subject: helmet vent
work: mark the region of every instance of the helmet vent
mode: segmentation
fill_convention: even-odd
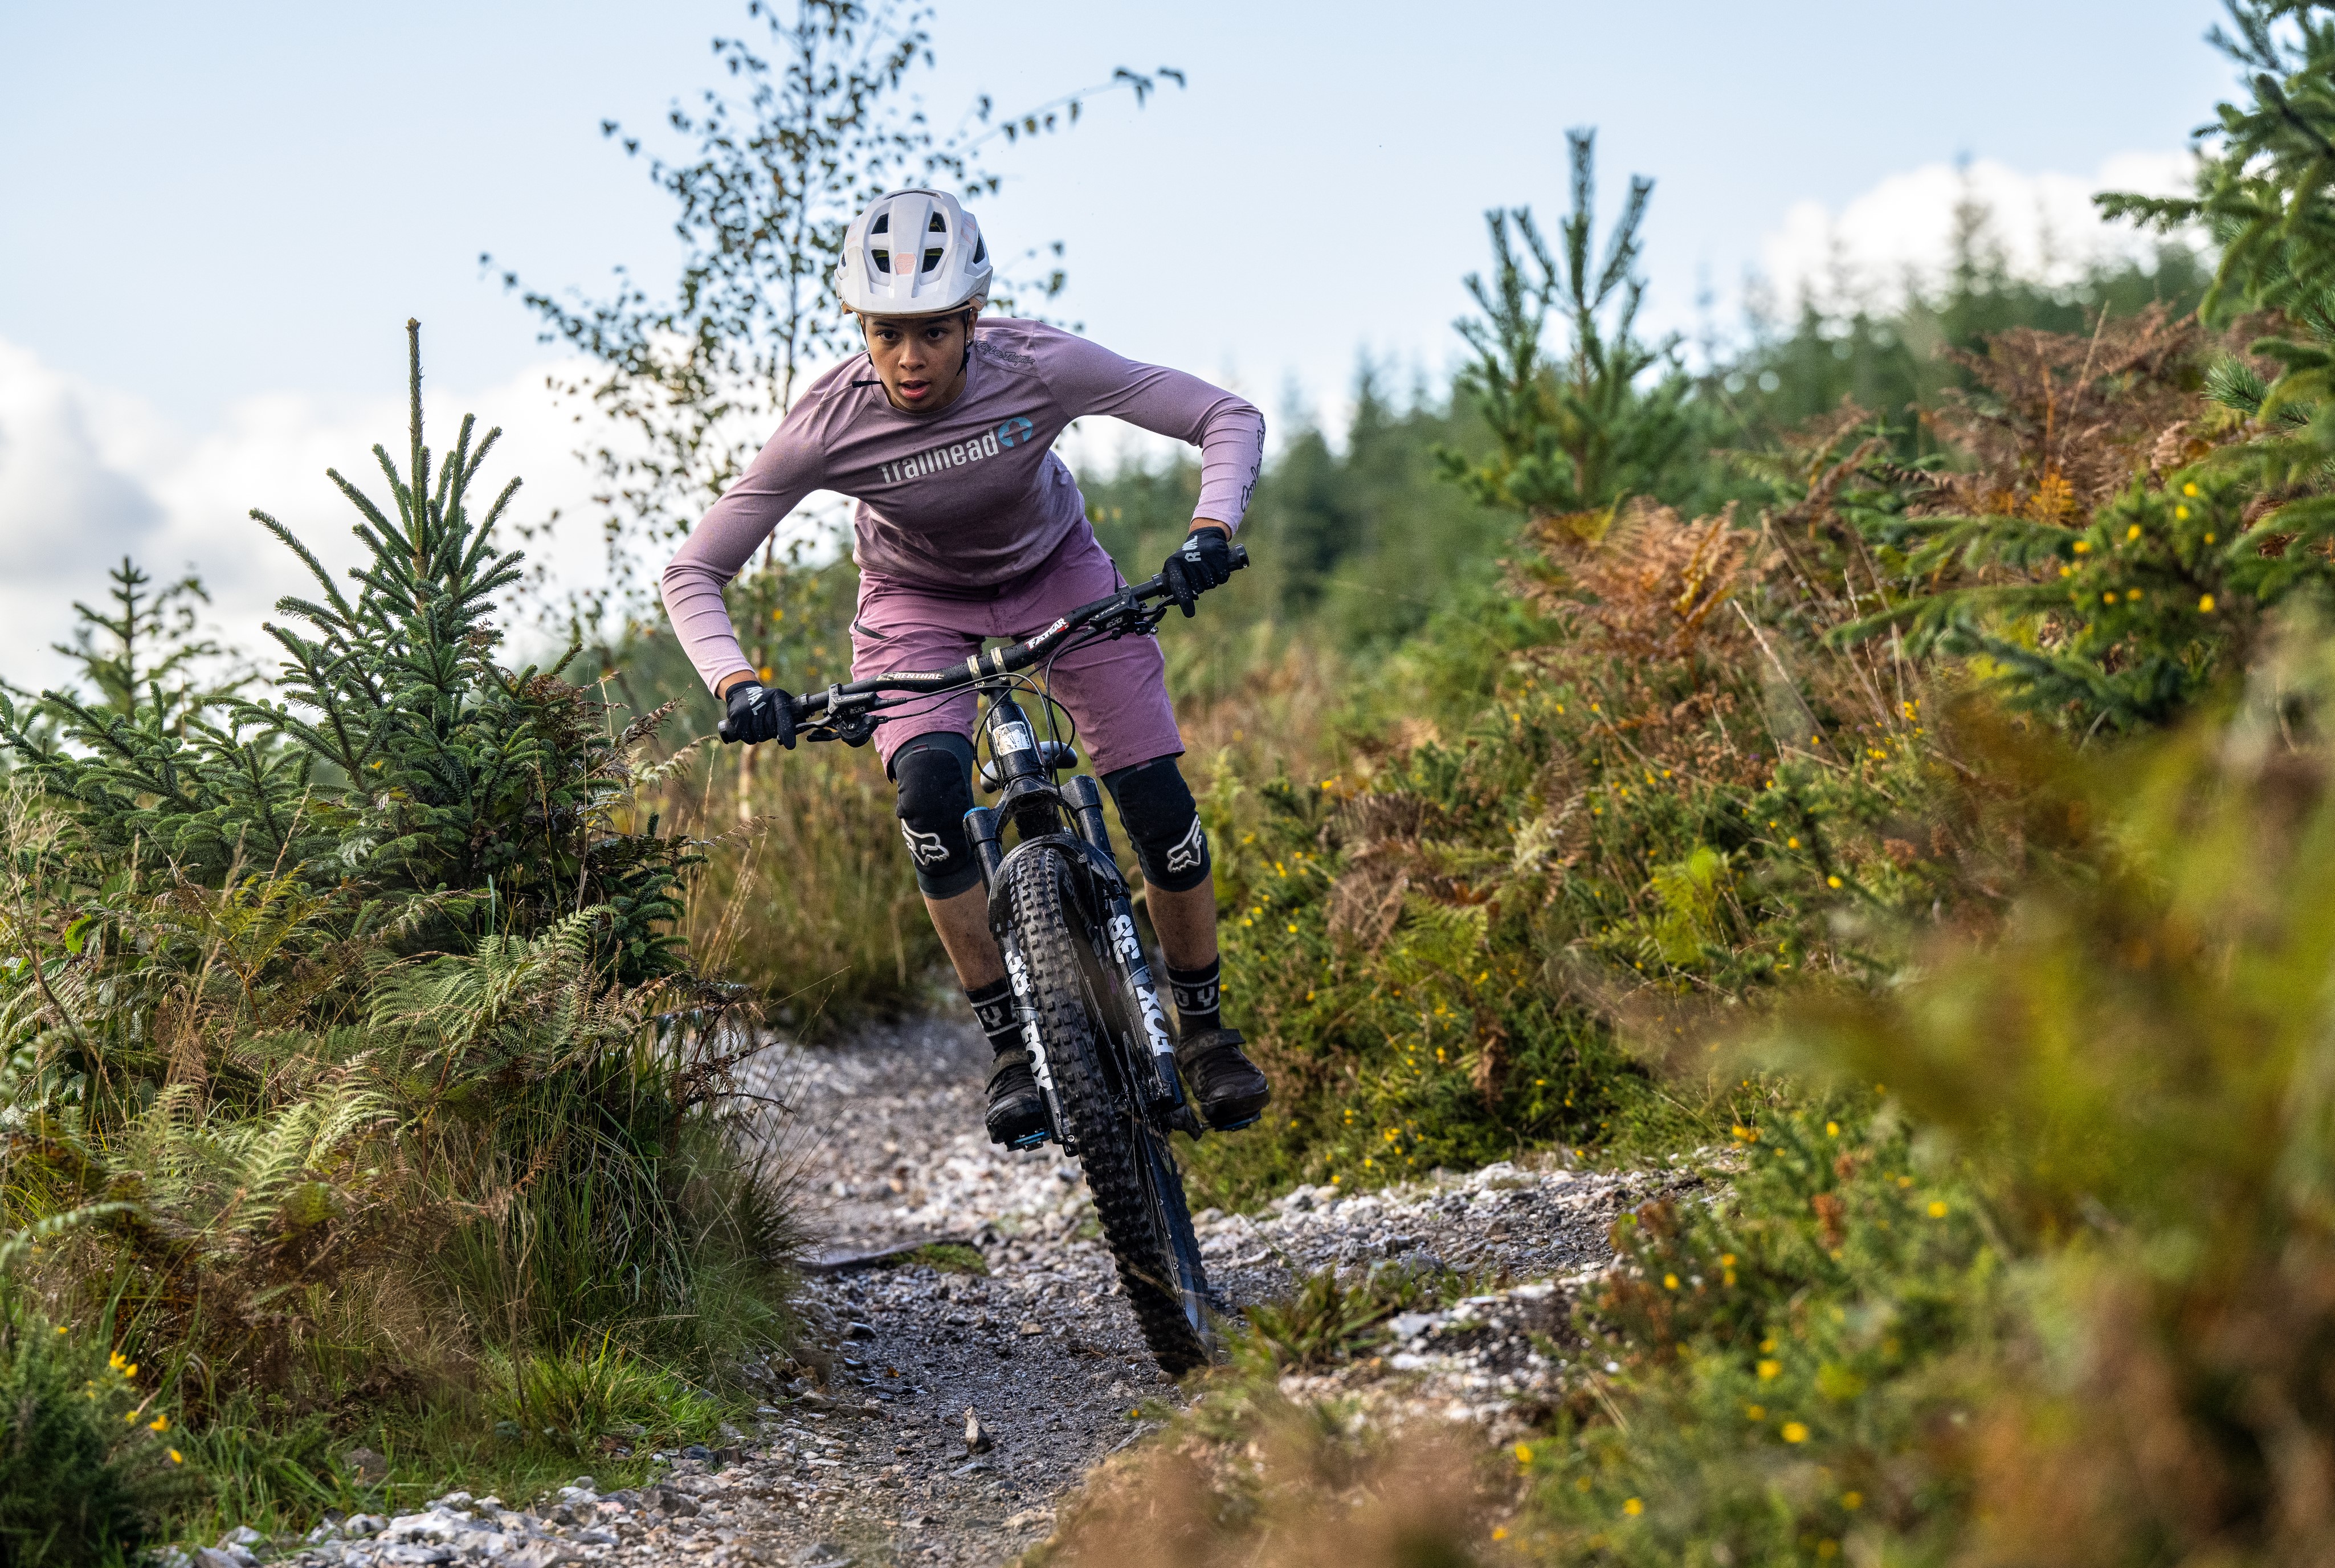
[[[937,266],[945,253],[942,247],[934,247],[925,250],[920,272],[931,272]]]
[[[928,224],[928,232],[947,233],[946,227],[940,214],[935,212],[931,215]]]
[[[877,270],[887,274],[891,271],[889,252],[883,249],[871,250],[871,257]]]
[[[880,213],[875,218],[869,228],[870,235],[888,233],[888,213]]]
[[[978,266],[986,261],[985,239],[977,241],[975,252],[974,257],[974,265]]]

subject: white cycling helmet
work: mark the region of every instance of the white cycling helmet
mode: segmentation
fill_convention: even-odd
[[[953,196],[935,190],[913,189],[880,196],[849,225],[835,281],[838,293],[847,308],[867,315],[905,316],[943,314],[986,297],[993,271],[976,221]]]

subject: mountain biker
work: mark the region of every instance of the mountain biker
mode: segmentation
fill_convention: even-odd
[[[963,665],[987,637],[1023,637],[1068,610],[1126,586],[1090,527],[1081,491],[1051,445],[1074,418],[1106,413],[1202,448],[1202,483],[1194,523],[1162,570],[1179,608],[1229,576],[1230,544],[1261,466],[1264,419],[1247,402],[1177,370],[1129,362],[1071,334],[1022,319],[982,319],[993,270],[975,219],[949,194],[913,189],[879,197],[848,226],[836,289],[861,327],[867,351],[818,378],[670,561],[660,588],[673,626],[741,740],[794,745],[794,715],[786,693],[766,686],[745,659],[721,593],[774,528],[812,489],[828,489],[856,498],[854,557],[862,570],[854,623],[852,678]],[[1183,752],[1155,639],[1133,636],[1073,649],[1053,662],[1051,684],[1073,716],[1136,848],[1178,1018],[1177,1060],[1207,1125],[1226,1131],[1256,1120],[1271,1089],[1223,1021],[1208,841],[1176,760]],[[925,903],[994,1053],[984,1119],[992,1139],[1016,1147],[1042,1138],[1047,1121],[962,816],[971,805],[976,698],[961,691],[885,723],[876,741],[897,792],[897,814]]]

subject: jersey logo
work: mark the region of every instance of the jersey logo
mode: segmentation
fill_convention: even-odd
[[[1167,858],[1167,870],[1171,874],[1196,868],[1204,864],[1206,853],[1206,841],[1202,824],[1196,814],[1190,828],[1181,840],[1169,848]]]
[[[877,465],[878,475],[885,483],[898,484],[930,474],[956,469],[998,456],[1005,449],[1029,444],[1034,438],[1034,424],[1029,418],[1015,416],[1006,420],[994,429],[960,441],[939,446],[901,460]]]

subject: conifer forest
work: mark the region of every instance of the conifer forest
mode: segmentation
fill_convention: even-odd
[[[1160,637],[1209,840],[1231,1013],[1276,1089],[1264,1124],[1177,1146],[1194,1208],[1256,1217],[1502,1170],[1626,1180],[1594,1265],[1543,1279],[1445,1260],[1324,1263],[1226,1318],[1226,1355],[1141,1409],[1140,1433],[1063,1488],[1022,1560],[1040,1563],[2259,1565],[2335,1562],[2335,5],[2235,0],[2214,38],[2243,88],[2198,104],[2194,190],[2094,198],[2145,245],[2068,283],[2022,273],[1970,204],[1937,280],[1870,309],[1803,301],[1704,355],[1641,320],[1653,179],[1625,179],[1588,128],[1570,132],[1560,204],[1488,213],[1447,381],[1362,363],[1341,430],[1279,421],[1241,536],[1255,564]],[[834,1397],[810,1198],[752,1065],[771,1040],[844,1057],[870,1031],[964,1008],[900,848],[893,790],[871,748],[733,748],[654,596],[654,571],[809,378],[851,351],[826,280],[859,201],[906,183],[993,191],[1000,137],[945,135],[885,107],[925,44],[858,48],[885,0],[757,7],[772,34],[724,57],[732,94],[673,119],[698,158],[654,166],[686,256],[681,283],[595,298],[513,270],[505,298],[583,366],[564,392],[628,433],[593,452],[606,586],[551,603],[532,557],[598,542],[527,537],[494,421],[427,393],[428,324],[400,322],[407,417],[331,472],[341,517],[251,523],[309,582],[257,625],[209,631],[200,581],[131,557],[86,585],[68,682],[0,683],[0,1568],[233,1568],[454,1491],[527,1501],[588,1476],[651,1492],[673,1454],[731,1452]],[[824,534],[760,553],[727,598],[762,679],[800,692],[847,678],[857,569]],[[1477,1425],[1404,1403],[1430,1318],[1542,1283],[1550,1307],[1512,1349],[1532,1391]],[[1132,581],[1184,536],[1201,483],[1197,454],[1080,473],[1091,526]],[[1068,134],[1083,100],[1174,94],[1180,73],[1130,73],[997,125],[1022,140]],[[1045,316],[1065,277],[1046,253],[1001,258],[992,309]],[[327,524],[361,542],[355,571],[328,570],[315,540]]]

